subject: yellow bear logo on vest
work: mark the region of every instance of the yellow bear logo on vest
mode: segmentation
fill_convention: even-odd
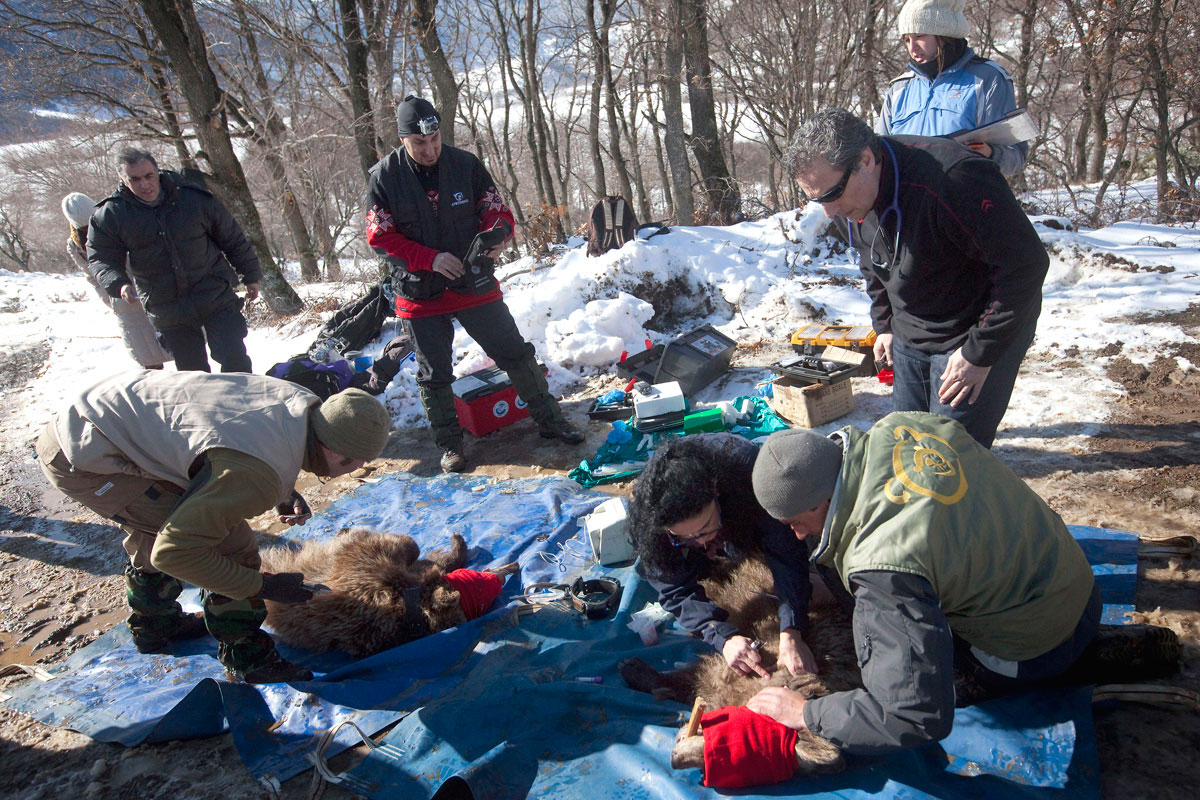
[[[899,426],[893,430],[896,441],[892,451],[892,460],[895,482],[889,482],[884,494],[892,503],[905,504],[916,495],[930,498],[949,506],[957,502],[966,494],[967,482],[957,451],[945,440],[933,434],[919,432],[907,426]]]

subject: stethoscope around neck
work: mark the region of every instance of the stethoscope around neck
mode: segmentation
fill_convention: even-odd
[[[898,164],[894,151],[886,140],[880,138],[880,143],[887,149],[893,168],[894,177],[892,201],[878,217],[876,229],[871,239],[869,251],[872,266],[882,271],[886,276],[894,265],[899,245],[899,238],[902,222],[902,216],[898,202],[899,192],[899,177]],[[896,219],[894,241],[885,261],[881,263],[875,259],[876,241],[884,227],[884,223],[889,213],[895,213]],[[848,237],[850,246],[854,248],[853,235],[853,228],[847,224]]]

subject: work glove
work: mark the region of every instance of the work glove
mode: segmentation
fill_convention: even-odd
[[[304,578],[302,573],[293,572],[291,573],[262,573],[262,588],[259,594],[262,599],[283,603],[294,604],[307,602],[312,598],[314,593],[303,584]]]
[[[294,489],[290,498],[280,503],[275,507],[281,521],[289,525],[302,524],[312,517],[311,510],[302,495]]]

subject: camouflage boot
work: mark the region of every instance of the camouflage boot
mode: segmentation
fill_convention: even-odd
[[[436,445],[442,450],[440,465],[443,472],[463,472],[468,465],[465,453],[462,428],[455,408],[453,392],[449,387],[435,388],[420,386],[418,391],[429,422]]]
[[[555,438],[570,444],[579,444],[585,440],[585,435],[566,420],[556,399],[551,394],[545,377],[535,355],[531,353],[517,365],[506,370],[510,380],[517,393],[528,405],[530,415],[538,426],[540,436],[544,438]]]
[[[218,641],[218,657],[229,675],[246,683],[257,684],[311,680],[313,676],[311,671],[290,663],[280,656],[270,636],[260,628],[267,615],[264,601],[258,597],[238,600],[206,591],[203,601],[205,620],[209,630]]]
[[[185,614],[177,601],[183,587],[177,579],[160,572],[147,572],[128,565],[125,570],[126,598],[132,612],[127,620],[135,648],[142,653],[155,653],[164,651],[172,641],[197,638],[207,633],[202,614]]]

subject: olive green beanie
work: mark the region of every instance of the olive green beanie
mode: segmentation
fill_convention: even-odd
[[[311,412],[311,426],[318,440],[332,451],[345,457],[369,461],[377,457],[383,450],[390,434],[391,422],[390,415],[380,401],[363,390],[350,388],[331,396]]]

